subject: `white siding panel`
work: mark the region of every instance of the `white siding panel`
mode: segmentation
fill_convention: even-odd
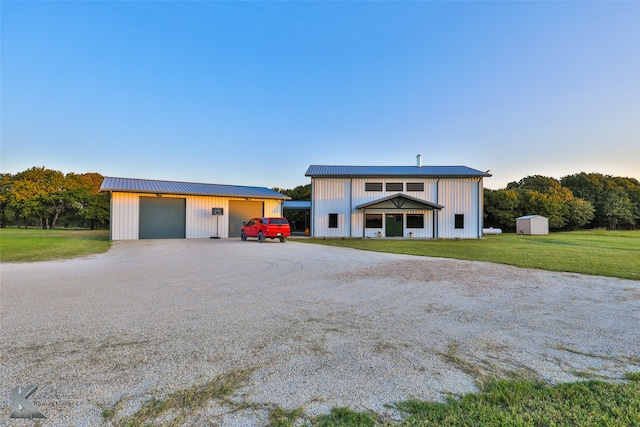
[[[282,201],[280,200],[264,199],[264,213],[266,217],[282,217]]]
[[[337,178],[335,179],[312,179],[312,185],[314,196],[314,201],[312,205],[312,235],[316,236],[333,237],[348,237],[351,224],[349,213],[350,211],[350,180]],[[338,228],[329,228],[329,213],[334,213],[338,214]]]
[[[137,240],[139,229],[139,194],[133,193],[114,192],[110,194],[111,206],[111,240]]]
[[[478,179],[441,179],[439,187],[439,204],[443,205],[444,209],[440,212],[438,220],[438,237],[445,238],[477,238],[482,237],[481,230],[481,218],[482,212],[480,211],[479,186]],[[460,214],[464,215],[464,228],[460,229],[455,228],[455,214]]]
[[[228,199],[208,196],[188,196],[186,204],[186,238],[207,238],[215,236],[228,238],[228,216],[229,212],[228,203]],[[224,215],[218,216],[212,216],[212,210],[214,207],[219,208],[223,208]]]

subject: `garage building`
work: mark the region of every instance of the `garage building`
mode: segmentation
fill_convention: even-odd
[[[284,200],[290,200],[288,196],[264,187],[255,187],[153,180],[105,177],[99,190],[110,194],[110,236],[112,240],[127,240],[165,238],[180,238],[239,237],[243,221],[260,216],[275,217],[282,216]]]

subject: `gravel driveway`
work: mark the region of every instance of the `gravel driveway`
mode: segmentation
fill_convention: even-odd
[[[377,253],[293,242],[192,239],[115,242],[110,252],[78,260],[1,265],[0,424],[28,425],[8,418],[10,389],[36,383],[40,388],[29,400],[48,417],[45,426],[102,425],[102,408],[118,405],[119,415],[135,412],[146,399],[197,384],[227,372],[253,368],[250,378],[234,399],[254,403],[254,408],[237,411],[215,401],[188,421],[194,425],[265,425],[269,419],[265,406],[303,407],[307,415],[322,413],[337,405],[372,411],[394,418],[398,416],[385,405],[410,398],[442,401],[444,394],[477,391],[475,383],[493,375],[528,375],[554,383],[591,377],[617,379],[625,372],[640,370],[640,282],[636,281],[529,270],[487,263]]]

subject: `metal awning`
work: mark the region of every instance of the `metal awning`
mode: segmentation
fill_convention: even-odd
[[[355,207],[357,209],[375,210],[377,209],[386,210],[390,209],[413,210],[440,210],[444,208],[444,206],[403,194],[396,194],[385,197],[362,204]]]

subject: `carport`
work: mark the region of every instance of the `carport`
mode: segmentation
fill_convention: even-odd
[[[291,226],[291,231],[303,231],[310,227],[310,221],[311,201],[285,201],[283,204],[283,216],[287,218]]]

